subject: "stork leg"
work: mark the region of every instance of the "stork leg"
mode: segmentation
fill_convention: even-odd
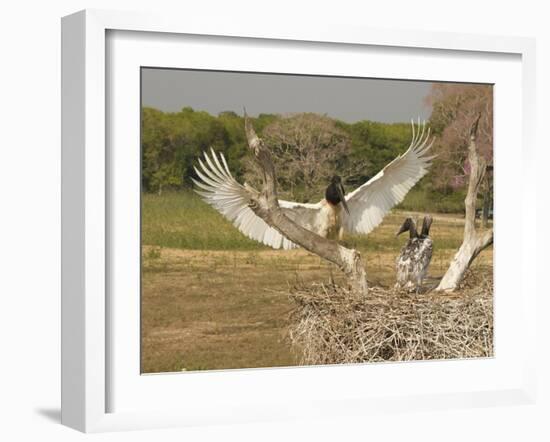
[[[329,263],[329,285],[333,285],[334,286],[335,284],[333,272],[332,263]]]
[[[402,288],[401,284],[398,282],[396,282],[393,287],[393,292],[396,293],[400,292]]]
[[[418,295],[420,292],[421,287],[422,289],[423,277],[424,276],[421,276],[417,279],[416,288],[416,294]]]

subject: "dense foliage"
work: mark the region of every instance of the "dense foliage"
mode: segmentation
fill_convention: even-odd
[[[279,115],[261,114],[252,120],[255,128],[276,154],[281,195],[303,200],[319,197],[330,175],[337,174],[342,176],[346,184],[351,187],[363,182],[383,168],[386,164],[407,148],[411,137],[410,125],[405,123],[389,124],[366,121],[349,124],[322,115],[312,114]],[[175,113],[162,112],[151,108],[142,108],[142,184],[144,191],[160,193],[167,188],[176,189],[192,186],[190,178],[196,176],[193,168],[202,152],[211,147],[218,151],[223,152],[235,177],[240,180],[253,181],[254,175],[246,143],[243,118],[233,112],[223,112],[217,116],[187,108]]]
[[[434,176],[433,182],[437,189],[443,191],[449,187],[453,189],[463,187],[469,174],[469,165],[467,161],[468,146],[470,142],[470,130],[474,122],[479,118],[476,142],[478,150],[491,167],[493,162],[493,90],[492,85],[435,83],[426,101],[432,106],[432,112],[430,120],[432,128],[437,137],[433,152],[437,154],[434,165],[438,172]],[[493,180],[490,172],[487,177]]]
[[[252,119],[255,129],[272,150],[279,181],[279,193],[283,198],[301,201],[314,201],[321,198],[326,184],[334,173],[342,176],[347,189],[356,187],[373,176],[408,147],[411,137],[411,128],[409,123],[382,123],[365,120],[354,123],[347,123],[320,114],[305,113],[285,115],[262,114]],[[193,168],[202,152],[210,148],[223,153],[235,178],[241,182],[257,183],[258,176],[246,144],[243,117],[233,112],[223,112],[216,116],[187,107],[178,112],[171,113],[145,107],[142,110],[142,187],[145,192],[161,194],[166,189],[174,190],[191,188],[195,172]],[[463,211],[464,186],[469,167],[465,159],[470,125],[477,115],[481,115],[479,146],[490,165],[492,161],[492,86],[484,85],[435,84],[426,100],[432,108],[431,125],[436,138],[434,151],[437,155],[429,174],[414,187],[400,206],[406,210]],[[487,197],[492,191],[490,175],[485,186]]]

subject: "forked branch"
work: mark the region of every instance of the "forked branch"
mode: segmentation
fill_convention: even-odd
[[[250,195],[250,208],[270,226],[274,228],[291,241],[307,250],[336,265],[347,277],[354,292],[361,295],[367,295],[367,285],[366,272],[359,252],[353,249],[349,249],[340,245],[335,241],[324,238],[302,227],[287,217],[278,204],[276,174],[270,151],[256,133],[245,111],[245,129],[249,147],[254,154],[255,159],[261,170],[262,176],[262,188],[260,193],[246,185]]]
[[[467,194],[465,200],[465,222],[463,243],[455,255],[446,273],[438,285],[437,290],[442,291],[454,291],[458,286],[470,265],[480,252],[489,246],[493,243],[493,228],[484,232],[476,230],[475,220],[476,216],[476,204],[478,192],[487,170],[485,159],[479,155],[476,144],[476,140],[480,116],[480,114],[470,128],[470,143],[468,147],[468,160],[470,167],[470,171]]]

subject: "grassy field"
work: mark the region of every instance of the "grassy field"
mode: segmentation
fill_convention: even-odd
[[[297,357],[292,351],[287,334],[287,319],[292,306],[287,289],[299,282],[328,281],[330,268],[318,258],[300,249],[291,251],[276,251],[248,239],[190,191],[160,195],[144,194],[142,201],[142,373],[174,371],[296,365]],[[399,210],[387,216],[382,224],[368,236],[345,237],[346,244],[358,248],[363,254],[370,284],[392,286],[395,278],[394,261],[406,239],[405,235],[396,238],[395,233],[406,216],[423,214]],[[434,218],[431,234],[435,247],[429,275],[433,281],[442,276],[462,239],[463,220],[460,214],[433,214]],[[487,249],[474,263],[474,269],[489,270],[492,266],[492,249]],[[334,276],[337,282],[340,276],[336,270]]]

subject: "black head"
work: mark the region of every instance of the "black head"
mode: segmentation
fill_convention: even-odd
[[[327,188],[325,192],[325,199],[329,202],[334,205],[341,203],[347,213],[350,214],[349,209],[347,203],[345,199],[345,193],[341,177],[335,174],[331,179],[331,183]]]
[[[398,232],[396,233],[396,237],[397,236],[404,232],[409,231],[410,235],[410,238],[414,238],[418,236],[415,224],[411,217],[407,217]]]

